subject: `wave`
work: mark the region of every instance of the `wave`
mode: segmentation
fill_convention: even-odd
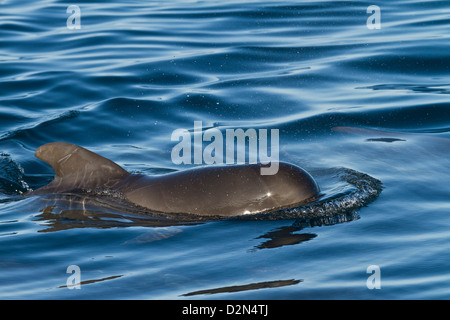
[[[8,154],[4,153],[0,153],[0,194],[11,196],[22,194],[30,190],[30,188],[24,179],[24,172],[20,165],[12,159]]]

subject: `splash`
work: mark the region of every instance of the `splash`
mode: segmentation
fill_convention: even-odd
[[[4,153],[0,153],[0,194],[9,196],[14,195],[19,195],[24,193],[30,190],[30,188],[24,179],[24,172],[20,165],[12,159],[9,154]]]

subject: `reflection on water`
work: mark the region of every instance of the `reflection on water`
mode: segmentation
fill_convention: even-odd
[[[156,213],[152,215],[145,215],[140,211],[126,203],[112,199],[107,199],[100,197],[73,195],[75,194],[64,194],[60,195],[55,195],[49,198],[41,197],[37,202],[50,202],[54,205],[46,205],[35,217],[45,228],[38,232],[51,232],[77,228],[99,228],[103,229],[108,228],[140,226],[159,227],[188,224],[193,224],[188,220],[182,220],[168,219],[163,216]]]
[[[373,142],[385,142],[390,143],[398,141],[407,141],[403,139],[393,138],[369,138],[364,141]]]
[[[265,241],[259,245],[255,246],[256,249],[266,249],[275,248],[288,245],[293,245],[298,244],[305,241],[308,241],[316,237],[316,234],[308,233],[297,234],[293,232],[303,229],[303,228],[296,225],[277,228],[278,229],[265,233],[256,239],[271,239]]]
[[[289,280],[280,280],[263,282],[246,284],[244,285],[240,285],[225,287],[210,289],[201,290],[187,293],[181,296],[189,296],[207,294],[230,293],[235,292],[239,292],[243,291],[264,289],[295,285],[301,282],[303,280],[297,280],[291,279]]]
[[[114,276],[111,276],[99,279],[94,279],[81,281],[80,283],[75,283],[69,286],[86,285],[91,284],[98,282],[99,282],[116,279],[121,277],[124,275],[118,275]],[[67,288],[68,286],[69,285],[62,285],[57,288]]]

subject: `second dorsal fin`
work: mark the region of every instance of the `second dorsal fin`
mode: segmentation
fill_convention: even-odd
[[[32,193],[59,192],[66,192],[77,189],[98,188],[107,188],[117,183],[121,179],[129,173],[114,162],[88,150],[74,144],[59,142],[54,142],[42,146],[37,149],[35,153],[36,157],[51,165],[55,172],[55,178],[50,184],[35,191]]]

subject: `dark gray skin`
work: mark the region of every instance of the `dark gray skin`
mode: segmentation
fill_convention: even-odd
[[[319,187],[310,174],[298,167],[287,163],[280,162],[278,172],[273,175],[260,175],[261,164],[214,166],[201,167],[157,176],[148,176],[137,174],[131,174],[113,162],[84,148],[68,143],[56,142],[44,145],[38,148],[35,153],[36,157],[51,165],[55,172],[55,179],[49,184],[28,194],[32,195],[62,193],[69,193],[84,189],[111,189],[121,192],[125,199],[134,204],[157,212],[194,214],[204,216],[220,216],[227,217],[265,212],[300,205],[316,199],[319,194]]]

